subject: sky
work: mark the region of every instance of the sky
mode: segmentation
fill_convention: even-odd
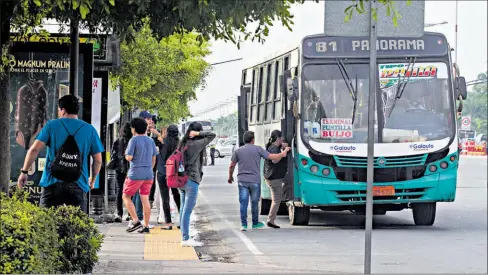
[[[263,58],[286,45],[294,43],[298,44],[304,36],[323,33],[324,4],[321,0],[321,3],[309,2],[291,7],[291,13],[295,15],[293,32],[277,23],[270,29],[270,33],[264,44],[248,42],[242,43],[240,51],[232,42],[212,41],[211,54],[205,59],[210,63],[220,62],[233,59],[242,58],[242,60],[230,63],[213,66],[211,72],[207,78],[207,85],[205,89],[197,91],[197,99],[190,104],[190,110],[194,113],[204,110],[220,101],[237,96],[240,90],[241,71],[256,59]],[[467,81],[476,79],[478,73],[487,71],[487,1],[466,1],[460,0],[458,4],[458,62],[461,74]],[[447,21],[447,24],[425,28],[429,31],[443,33],[453,48],[455,43],[456,1],[426,1],[425,12],[425,24],[432,24]],[[207,114],[207,118],[215,118],[221,115],[221,112],[214,112]],[[453,51],[453,60],[455,55]]]

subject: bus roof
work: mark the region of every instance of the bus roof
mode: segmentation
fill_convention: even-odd
[[[251,69],[252,68],[256,66],[267,62],[278,57],[294,51],[298,49],[300,44],[296,43],[289,43],[282,46],[277,50],[263,57],[257,57],[250,59],[246,63],[246,65],[243,70]]]

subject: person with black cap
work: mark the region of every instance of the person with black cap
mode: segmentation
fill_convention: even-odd
[[[279,160],[274,160],[266,159],[264,167],[264,177],[269,188],[271,193],[272,202],[267,221],[267,226],[273,228],[281,228],[275,224],[275,220],[281,203],[283,192],[283,185],[284,179],[287,173],[287,157],[284,157]],[[272,132],[268,142],[266,145],[266,150],[271,154],[279,154],[286,148],[286,144],[283,139],[281,131],[277,130],[272,131]]]
[[[151,137],[155,142],[156,146],[159,147],[159,140],[157,140],[161,137],[161,133],[159,133],[155,126],[157,121],[156,116],[147,111],[142,111],[138,116],[144,118],[148,126],[147,133],[147,135]],[[151,209],[154,201],[154,197],[156,189],[156,183],[155,185],[156,177],[156,165],[153,172],[154,174],[154,183],[151,190],[149,198],[151,205]]]
[[[143,118],[146,122],[148,126],[147,129],[147,133],[154,141],[158,148],[159,143],[158,138],[162,137],[155,127],[155,116],[149,112],[145,110],[145,111],[140,112],[139,117]],[[136,208],[136,212],[139,219],[142,220],[143,216],[143,208],[139,193],[138,192],[133,196],[132,200]],[[154,180],[151,189],[149,197],[151,209],[154,201],[155,186],[156,176],[156,168],[153,172],[154,174]],[[154,226],[150,225],[150,229]]]
[[[173,226],[171,215],[170,200],[170,189],[177,208],[180,209],[180,197],[179,190],[176,188],[169,188],[167,184],[166,173],[166,163],[167,159],[171,156],[176,149],[178,145],[179,141],[179,133],[177,125],[171,125],[166,129],[162,129],[162,135],[158,138],[159,142],[159,153],[157,157],[157,178],[165,220],[166,226],[162,228],[165,230],[171,230]]]

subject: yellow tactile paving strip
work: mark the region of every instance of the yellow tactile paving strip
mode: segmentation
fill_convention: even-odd
[[[156,227],[150,230],[150,234],[145,234],[144,256],[144,260],[149,261],[155,261],[172,260],[176,261],[181,260],[198,260],[198,257],[193,247],[181,247],[181,234],[180,230],[173,228],[173,230],[162,230],[161,227]]]

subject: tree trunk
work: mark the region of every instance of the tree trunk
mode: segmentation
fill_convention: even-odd
[[[10,98],[8,66],[4,66],[5,71],[4,75],[0,73],[0,192],[8,193],[8,188],[10,180],[11,159],[10,150]],[[13,4],[3,1],[0,3],[0,42],[1,50],[8,43],[10,35],[10,17],[13,12]]]

